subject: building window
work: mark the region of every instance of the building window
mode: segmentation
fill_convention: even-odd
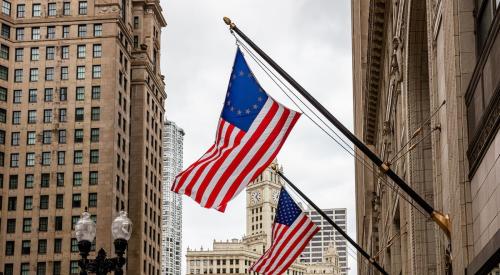
[[[69,78],[69,71],[68,67],[61,67],[61,80],[68,80]],[[66,99],[62,100],[60,101],[65,101]],[[63,89],[64,88],[61,88],[61,92]]]
[[[0,58],[7,60],[9,59],[9,47],[5,45],[1,44],[3,45],[0,45]]]
[[[31,48],[31,61],[39,61],[40,54],[39,49],[38,47],[33,47],[35,48]]]
[[[78,37],[85,37],[86,35],[87,29],[87,25],[78,25]]]
[[[22,243],[22,255],[26,255],[30,254],[31,242],[28,240],[23,240]],[[21,266],[21,274],[24,275],[29,275],[29,264],[27,263],[22,263]]]
[[[19,146],[20,142],[20,132],[12,132],[11,135],[11,145],[14,146]]]
[[[52,121],[52,109],[45,109],[44,112],[44,117],[43,122],[46,123],[51,123]]]
[[[8,81],[8,68],[4,66],[0,66],[0,79],[3,80]],[[21,72],[22,74],[22,71]]]
[[[64,173],[62,173],[60,172],[56,174],[57,179],[56,180],[57,186],[60,187],[64,186]]]
[[[97,193],[89,193],[89,196],[88,201],[89,207],[97,207]]]
[[[24,198],[24,210],[32,210],[33,204],[33,200],[32,196],[27,196],[25,197]],[[31,219],[29,222],[29,229],[31,232]],[[26,222],[26,218],[24,223],[23,221],[23,227],[24,229]],[[24,230],[23,228],[23,232],[28,232]]]
[[[16,40],[20,41],[24,40],[24,32],[25,34],[24,28],[16,28]]]
[[[42,239],[38,241],[38,253],[41,254],[46,254],[47,250],[47,241],[46,239]],[[40,264],[43,264],[43,274],[45,274],[45,263],[38,263],[37,270],[37,275],[41,273],[39,273],[40,269]]]
[[[17,12],[16,14],[17,18],[24,18],[25,16],[25,4],[18,4],[17,7]]]
[[[101,87],[99,86],[93,86],[92,89],[92,99],[100,99],[101,93]]]
[[[0,109],[0,122],[2,123],[6,123],[7,118],[7,114],[5,109]]]
[[[83,87],[76,87],[76,100],[79,101],[83,101],[84,99],[85,92],[85,88]]]
[[[78,261],[71,261],[70,264],[70,275],[77,275],[79,274],[79,270]]]
[[[67,120],[67,109],[63,108],[62,108],[60,109],[59,110],[59,122],[66,122]]]
[[[56,197],[56,209],[63,209],[64,207],[64,195],[62,194],[57,194]]]
[[[46,59],[49,60],[54,60],[55,56],[55,47],[51,46],[50,47],[46,47]]]
[[[34,145],[36,140],[36,133],[33,131],[29,131],[27,134],[27,145]]]
[[[39,78],[39,69],[37,68],[31,68],[30,71],[30,82],[37,82]]]
[[[41,36],[40,27],[34,27],[30,30],[32,30],[32,40],[40,40]]]
[[[52,271],[52,275],[61,275],[61,262],[59,261],[55,261],[53,262]]]
[[[9,180],[9,189],[13,190],[17,189],[18,185],[18,176],[16,175],[10,175]]]
[[[44,188],[48,188],[50,185],[50,174],[46,173],[42,173],[44,174],[41,174],[41,187]]]
[[[5,251],[5,255],[9,256],[13,256],[15,251],[15,242],[13,241],[8,241],[6,242]]]
[[[7,89],[3,87],[0,87],[0,101],[2,101],[6,102],[7,100]]]
[[[33,167],[35,164],[35,153],[31,153],[31,152],[26,154],[26,166],[31,167]]]
[[[50,144],[51,142],[51,135],[52,131],[50,130],[44,130],[43,132],[43,136],[42,140],[43,144]]]
[[[77,48],[77,58],[85,58],[86,56],[86,45],[78,45]]]
[[[24,48],[16,48],[15,53],[15,60],[16,62],[20,62],[23,61],[24,52]]]
[[[25,177],[25,189],[29,189],[33,188],[34,184],[34,175],[32,174],[27,174]]]
[[[7,222],[7,231],[6,233],[10,234],[15,233],[16,229],[16,219],[8,219]]]
[[[15,168],[19,167],[19,153],[12,153],[11,152],[10,167]]]
[[[57,156],[58,154],[58,165],[64,165],[65,163],[65,151],[58,151]]]
[[[82,80],[85,79],[85,66],[77,66],[77,78],[78,80]]]
[[[14,90],[13,103],[17,104],[21,103],[22,93],[22,91],[20,90]]]
[[[40,209],[48,209],[49,203],[49,196],[47,195],[41,195],[40,198]]]
[[[53,100],[53,88],[46,88],[44,91],[44,101],[47,102],[52,102]]]
[[[79,143],[83,142],[83,140],[84,134],[83,129],[75,129],[74,137],[74,141],[75,143]]]
[[[91,131],[91,142],[99,142],[99,138],[100,134],[99,128],[92,128]]]
[[[56,31],[55,30],[55,26],[48,26],[47,29],[47,38],[50,39],[55,39],[55,35]]]
[[[95,79],[100,79],[101,77],[101,65],[93,65],[92,70],[92,77]]]
[[[49,152],[42,152],[42,165],[45,166],[49,166],[51,163],[51,153]]]
[[[35,17],[40,17],[41,15],[41,4],[33,4],[32,7],[32,16]]]
[[[82,164],[83,162],[83,152],[80,150],[75,150],[74,153],[74,164]]]
[[[8,200],[8,211],[16,211],[17,207],[17,197],[9,197]]]
[[[74,172],[73,175],[73,186],[81,186],[82,184],[82,173],[80,172]]]
[[[61,49],[61,58],[64,59],[69,59],[69,46],[62,46]]]
[[[134,36],[133,39],[133,44],[134,48],[138,48],[139,43],[139,39],[138,36]]]
[[[75,121],[79,122],[84,120],[84,108],[76,108],[75,111]]]
[[[88,6],[87,1],[79,1],[79,15],[86,15],[87,13]]]
[[[53,81],[54,79],[54,68],[52,67],[47,67],[45,70],[45,80],[48,81]]]
[[[59,130],[58,133],[58,140],[59,144],[66,144],[66,130]]]
[[[54,228],[55,226],[55,231],[62,231],[63,227],[63,217],[61,216],[57,216],[55,217],[55,221]],[[57,252],[57,253],[61,253],[59,252],[61,251]]]
[[[100,44],[94,44],[93,47],[93,57],[96,58],[100,58],[102,55],[102,45]]]
[[[134,29],[138,29],[139,27],[139,18],[138,16],[134,16],[133,25],[134,25]]]
[[[70,26],[63,26],[62,29],[62,38],[69,38],[70,28]]]
[[[48,16],[56,16],[56,3],[48,3]]]
[[[46,232],[48,231],[48,218],[46,217],[40,217],[39,220],[39,231]]]
[[[90,150],[90,163],[99,163],[99,150]]]
[[[7,1],[8,0],[3,0],[2,3],[2,13],[8,16],[10,16],[11,10],[11,2]]]
[[[100,107],[92,107],[91,110],[91,120],[94,121],[99,121],[100,119]]]
[[[0,130],[0,144],[5,144],[5,132],[4,130]],[[12,134],[14,134],[13,132]]]
[[[31,103],[36,103],[37,101],[37,90],[35,89],[30,89],[29,91],[28,102]]]
[[[63,15],[67,16],[70,15],[71,15],[71,3],[69,2],[63,2]]]
[[[81,194],[73,194],[72,197],[72,207],[75,208],[80,208],[81,206]]]
[[[59,100],[62,101],[66,101],[67,99],[67,88],[65,87],[61,87],[59,91]]]
[[[97,185],[98,183],[98,172],[96,171],[92,171],[90,172],[89,173],[89,185]]]

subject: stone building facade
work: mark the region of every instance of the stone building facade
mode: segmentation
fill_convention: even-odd
[[[486,274],[500,263],[500,136],[498,132],[500,121],[500,39],[499,34],[500,18],[499,0],[421,0],[369,0],[352,2],[353,61],[355,134],[377,153],[398,174],[433,207],[451,216],[451,236],[450,240],[419,208],[412,207],[404,194],[360,153],[356,166],[357,240],[391,274]],[[367,263],[358,256],[358,273],[363,274],[376,274]]]
[[[183,162],[183,150],[184,130],[171,121],[167,120],[164,122],[163,141],[163,165],[162,208],[162,259],[161,263],[162,267],[161,272],[162,275],[181,275],[182,253],[182,211],[183,207],[181,195],[171,191],[171,187],[177,174],[181,173]]]
[[[246,234],[242,240],[237,239],[233,239],[229,241],[213,241],[213,249],[188,249],[186,256],[187,260],[187,274],[252,274],[257,275],[257,273],[248,270],[264,253],[271,245],[272,229],[274,217],[278,202],[280,189],[283,185],[283,181],[273,169],[268,168],[247,187],[246,194]],[[324,260],[319,263],[305,264],[298,260],[283,274],[298,275],[317,274],[315,273],[340,275],[339,257],[335,247],[328,247],[324,255]],[[271,165],[278,166],[275,161]],[[325,273],[330,271],[334,273]]]
[[[0,64],[0,274],[79,274],[78,262],[79,256],[73,226],[86,206],[97,224],[95,249],[104,248],[110,256],[114,254],[111,232],[111,222],[122,208],[127,210],[134,224],[134,232],[129,244],[128,259],[135,264],[127,266],[128,274],[160,274],[160,232],[162,151],[161,144],[165,94],[163,78],[159,71],[160,29],[166,25],[158,1],[138,0],[54,0],[46,1],[16,0],[1,0],[0,24],[1,29],[0,42],[1,51]]]

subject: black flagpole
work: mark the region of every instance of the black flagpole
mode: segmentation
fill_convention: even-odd
[[[230,29],[236,33],[258,54],[270,65],[305,98],[327,119],[374,163],[405,192],[421,207],[422,207],[444,232],[449,238],[451,233],[451,224],[449,216],[442,213],[436,210],[417,193],[401,178],[390,168],[389,164],[385,163],[360,140],[352,133],[339,121],[319,102],[285,71],[243,33],[228,17],[224,17],[224,22],[229,25]]]
[[[293,189],[311,206],[327,221],[351,244],[355,247],[358,252],[364,257],[379,271],[383,274],[389,275],[370,255],[353,240],[349,237],[347,233],[344,231],[323,211],[298,188],[286,177],[278,169],[274,169],[278,175],[286,181],[292,189]]]

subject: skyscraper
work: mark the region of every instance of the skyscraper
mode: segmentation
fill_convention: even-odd
[[[166,120],[163,126],[163,162],[162,205],[162,248],[161,275],[181,275],[182,249],[182,196],[169,190],[177,175],[182,170],[183,158],[183,143],[184,131],[173,122]]]
[[[30,1],[0,0],[2,8],[0,15],[0,236],[0,273],[9,274],[79,274],[77,242],[73,232],[73,226],[86,206],[97,224],[96,249],[103,248],[113,256],[111,222],[121,208],[127,210],[134,224],[134,233],[129,243],[128,258],[131,265],[127,266],[127,274],[160,274],[160,224],[162,151],[161,146],[163,107],[166,96],[159,68],[160,30],[166,25],[158,1],[96,0],[92,1],[78,0]]]
[[[343,236],[336,230],[315,210],[304,210],[321,229],[312,239],[300,257],[300,261],[304,263],[315,263],[322,262],[326,252],[330,246],[334,246],[339,256],[339,265],[343,275],[348,273],[348,265],[347,242]],[[330,208],[332,209],[322,209],[343,231],[347,232],[347,208]]]

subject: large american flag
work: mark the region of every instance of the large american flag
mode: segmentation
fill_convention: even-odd
[[[253,75],[240,50],[238,48],[229,83],[224,105],[218,125],[215,142],[201,158],[178,175],[172,187],[172,191],[189,196],[202,206],[208,208],[214,208],[222,212],[225,210],[227,203],[239,193],[269,165],[276,156],[299,117],[300,113],[288,109],[270,97],[261,87]]]
[[[272,242],[271,246],[257,262],[250,269],[259,273],[268,275],[281,274],[285,272],[306,247],[312,237],[319,231],[319,227],[303,212],[286,191],[282,188],[280,195],[272,233]]]

